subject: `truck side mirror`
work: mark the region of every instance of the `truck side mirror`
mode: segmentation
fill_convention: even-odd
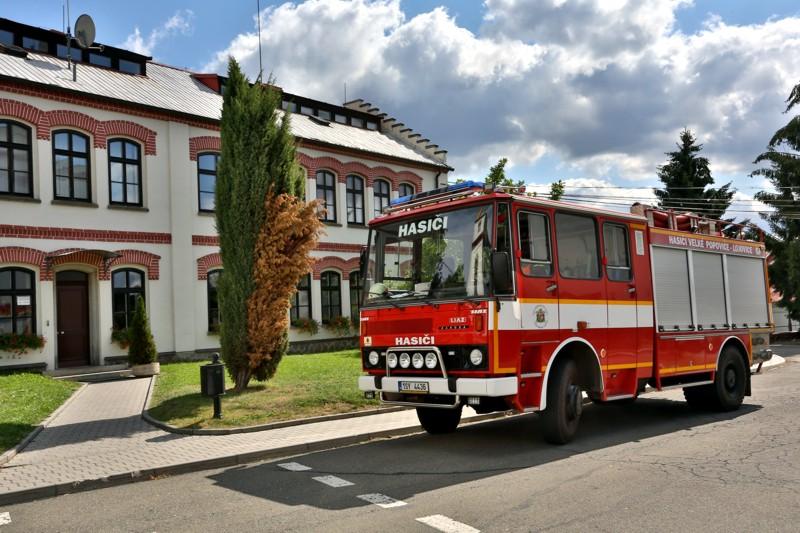
[[[513,292],[513,283],[510,256],[508,252],[496,252],[492,252],[492,281],[495,294],[508,294]]]

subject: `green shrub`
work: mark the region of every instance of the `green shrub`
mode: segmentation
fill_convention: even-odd
[[[319,322],[312,318],[299,318],[299,319],[292,321],[291,325],[299,331],[310,335],[314,335],[318,333],[319,329]]]
[[[133,315],[131,324],[129,328],[129,339],[128,360],[130,366],[153,363],[157,361],[158,356],[149,323],[145,306],[144,299],[140,297],[137,301],[136,308]]]
[[[40,349],[44,347],[45,343],[45,338],[39,335],[24,333],[21,334],[13,333],[7,334],[0,334],[0,352],[8,352],[21,355],[32,349]]]
[[[337,316],[332,318],[323,326],[329,331],[339,337],[347,336],[351,334],[351,325],[349,317]]]
[[[121,329],[113,329],[112,327],[111,338],[112,342],[118,345],[123,350],[128,348],[130,344],[130,332],[129,328]]]

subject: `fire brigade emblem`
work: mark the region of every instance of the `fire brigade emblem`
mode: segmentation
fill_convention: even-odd
[[[540,328],[544,328],[547,324],[547,309],[543,306],[539,305],[534,309],[535,323],[536,327]]]

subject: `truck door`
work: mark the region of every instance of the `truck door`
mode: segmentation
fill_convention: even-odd
[[[604,370],[606,366],[605,359],[608,321],[607,316],[606,289],[602,274],[597,222],[594,217],[576,213],[556,212],[555,217],[556,249],[558,268],[557,283],[558,287],[560,331],[562,340],[573,337],[579,337],[590,343],[594,349]]]
[[[611,396],[616,395],[632,394],[636,391],[637,377],[637,356],[638,336],[637,303],[638,297],[635,282],[635,275],[631,260],[631,239],[628,225],[621,223],[604,221],[602,225],[603,247],[603,262],[605,269],[605,277],[608,323],[606,359],[609,373],[606,383],[607,395]]]
[[[518,232],[517,264],[519,295],[522,307],[522,328],[525,333],[524,341],[541,343],[548,342],[558,344],[559,317],[558,312],[558,284],[554,267],[552,248],[552,227],[550,214],[545,211],[525,208],[518,210],[516,215]]]

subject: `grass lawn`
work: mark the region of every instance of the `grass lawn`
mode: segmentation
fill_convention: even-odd
[[[74,390],[80,387],[78,383],[62,380],[57,380],[32,373],[17,373],[19,374],[0,375],[0,453],[13,447],[51,413],[70,397]]]
[[[206,362],[194,362],[162,364],[151,403],[150,415],[157,419],[181,428],[218,428],[241,427],[299,418],[354,411],[378,406],[377,400],[365,400],[357,385],[357,378],[361,373],[361,361],[357,350],[316,354],[284,356],[275,377],[265,384],[253,380],[247,390],[240,394],[234,394],[230,389],[222,398],[222,420],[213,419],[212,399],[200,396],[200,366]],[[226,386],[232,387],[231,379],[226,374]]]

